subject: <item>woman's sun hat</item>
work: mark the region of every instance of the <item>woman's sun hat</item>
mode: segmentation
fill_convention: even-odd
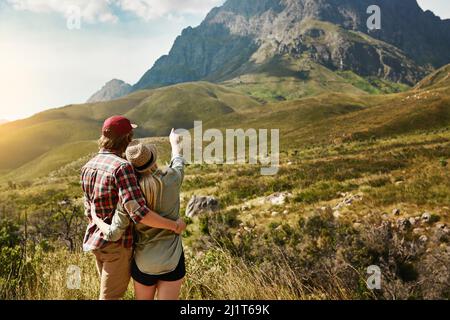
[[[149,171],[157,161],[157,150],[155,145],[151,144],[143,144],[137,140],[131,142],[126,151],[126,157],[128,161],[132,164],[137,172],[142,173]]]

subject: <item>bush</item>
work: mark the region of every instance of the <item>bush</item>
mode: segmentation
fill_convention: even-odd
[[[35,282],[37,279],[36,274],[34,271],[34,265],[40,261],[38,256],[33,254],[27,255],[27,247],[22,238],[19,232],[19,226],[15,223],[7,219],[0,222],[0,299],[14,299],[21,295],[25,285]]]
[[[331,212],[319,210],[306,218],[300,218],[296,226],[277,222],[270,223],[262,236],[249,232],[238,232],[235,238],[229,230],[218,232],[216,226],[213,233],[210,222],[210,236],[212,240],[207,248],[219,248],[233,259],[237,259],[247,266],[252,265],[255,272],[269,275],[273,272],[283,273],[288,272],[297,275],[298,279],[275,277],[267,281],[273,281],[272,285],[281,288],[290,288],[291,298],[313,295],[318,292],[329,298],[350,299],[414,299],[430,297],[448,297],[450,282],[446,282],[450,276],[445,271],[445,265],[450,259],[450,255],[441,253],[433,255],[444,259],[440,265],[443,274],[439,277],[426,271],[426,268],[433,269],[431,262],[433,257],[419,241],[410,234],[399,230],[389,222],[382,221],[379,217],[370,217],[357,230],[348,222],[335,219]],[[382,271],[382,290],[369,290],[366,285],[367,267],[377,265]],[[281,264],[284,269],[280,269]]]

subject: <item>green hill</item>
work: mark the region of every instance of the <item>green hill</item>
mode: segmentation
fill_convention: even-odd
[[[295,95],[285,95],[292,100],[280,101],[270,96],[270,86],[277,86],[286,93],[295,91],[296,83],[291,87],[285,82],[287,78],[278,78],[279,83],[266,81],[258,90],[269,95],[258,95],[249,84],[236,83],[223,86],[206,82],[187,83],[156,89],[139,91],[121,99],[93,104],[73,105],[47,111],[24,120],[8,123],[0,127],[0,147],[6,151],[0,159],[0,172],[4,178],[26,179],[48,174],[53,170],[95,150],[95,143],[77,143],[81,141],[95,141],[98,137],[102,122],[107,117],[114,114],[123,114],[140,125],[136,137],[165,136],[172,127],[191,129],[195,120],[203,120],[205,128],[279,128],[282,145],[302,146],[320,143],[338,143],[344,141],[382,137],[418,131],[439,129],[450,125],[450,96],[446,80],[447,67],[426,78],[413,90],[395,94],[379,94],[371,95],[355,87],[338,93],[334,89],[322,94],[318,90],[316,95],[294,99]],[[325,71],[322,75],[328,80],[339,75]]]
[[[97,150],[96,142],[104,119],[115,114],[123,114],[139,125],[135,136],[158,147],[158,164],[165,165],[170,159],[170,146],[167,135],[171,127],[192,128],[194,120],[203,120],[203,128],[279,129],[281,142],[277,175],[261,175],[261,165],[241,164],[189,164],[186,169],[180,194],[180,213],[188,227],[182,235],[190,279],[182,285],[180,299],[191,300],[429,300],[450,298],[450,169],[450,65],[431,74],[411,89],[430,69],[449,62],[450,23],[420,9],[416,0],[381,0],[383,30],[366,30],[367,8],[373,0],[229,0],[221,7],[213,9],[199,27],[184,29],[168,55],[161,57],[134,88],[148,88],[112,101],[67,106],[46,111],[29,118],[0,126],[0,299],[41,300],[92,300],[98,297],[99,283],[92,257],[81,251],[87,223],[80,181],[80,168]],[[216,199],[221,210],[200,213],[187,217],[183,214],[193,196],[210,196]],[[380,267],[383,283],[379,291],[367,287],[367,268],[371,265]],[[61,284],[73,264],[84,274],[77,291]],[[124,299],[135,299],[129,289]]]
[[[246,112],[260,108],[261,103],[252,98],[232,89],[205,82],[182,84],[151,90],[146,99],[125,115],[132,119],[137,119],[138,123],[141,127],[141,135],[150,136],[160,136],[168,134],[170,128],[174,127],[191,129],[195,120],[205,121],[212,119],[221,119],[225,114]]]
[[[209,83],[200,82],[183,84],[152,90],[143,90],[117,100],[105,102],[74,105],[48,110],[26,119],[5,124],[0,127],[0,148],[5,151],[0,158],[0,173],[7,174],[13,170],[23,166],[53,150],[68,143],[89,140],[94,140],[98,138],[103,120],[110,116],[117,114],[123,114],[141,126],[137,131],[137,137],[164,135],[173,127],[184,127],[188,129],[192,127],[194,120],[207,120],[215,118],[219,118],[228,113],[241,112],[253,109],[261,105],[256,100],[232,89]]]
[[[22,180],[30,180],[44,176],[45,176],[61,168],[68,164],[97,151],[97,145],[95,141],[81,141],[66,144],[55,148],[26,164],[25,165],[14,170],[2,177],[0,179],[4,181],[9,180],[21,181]]]
[[[239,90],[245,94],[256,98],[262,101],[274,102],[298,99],[319,94],[326,92],[343,92],[361,95],[367,92],[353,85],[338,74],[333,72],[322,66],[309,61],[288,61],[281,57],[274,60],[270,63],[259,69],[231,80],[224,82],[225,86]]]
[[[363,139],[368,139],[442,128],[450,125],[450,91],[436,89],[432,91],[422,92],[409,91],[405,93],[385,95],[362,96],[332,93],[296,100],[270,104],[263,109],[250,115],[245,120],[234,114],[228,115],[219,121],[213,120],[204,124],[204,127],[235,128],[267,128],[280,129],[280,137],[282,145],[297,146],[305,147],[314,144],[331,144]]]
[[[0,160],[0,169],[9,171],[20,167],[59,146],[72,142],[94,139],[98,134],[100,127],[98,122],[91,120],[78,120],[61,118],[38,123],[6,132],[2,132],[0,140],[0,147],[3,151]]]
[[[385,137],[414,132],[419,131],[432,130],[446,127],[450,125],[450,95],[438,95],[433,96],[422,94],[417,96],[411,93],[407,94],[396,95],[395,99],[387,97],[385,101],[382,99],[374,106],[358,110],[354,112],[338,115],[332,118],[318,121],[301,127],[296,130],[290,130],[284,137],[285,140],[295,139],[298,144],[304,145],[312,143],[333,143],[337,141],[347,141]]]
[[[445,87],[450,87],[450,65],[447,65],[443,67],[434,72],[418,83],[415,87],[416,90],[431,89],[433,89]]]
[[[70,105],[59,108],[50,109],[25,119],[11,122],[5,124],[0,127],[0,134],[3,135],[28,127],[41,123],[61,119],[86,120],[103,121],[105,117],[111,114],[123,114],[127,112],[147,97],[148,93],[147,91],[140,91],[117,100],[105,102],[76,105]]]

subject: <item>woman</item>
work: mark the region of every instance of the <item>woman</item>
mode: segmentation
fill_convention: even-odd
[[[137,224],[135,228],[136,237],[134,255],[131,268],[131,274],[134,281],[135,295],[137,300],[154,300],[156,295],[159,300],[178,300],[183,279],[185,275],[185,262],[181,236],[171,231],[148,227],[142,224]],[[180,200],[180,191],[184,175],[184,160],[181,155],[180,136],[172,130],[170,137],[170,141],[172,148],[172,159],[170,167],[163,171],[159,170],[157,164],[157,151],[155,145],[145,145],[136,141],[131,143],[126,152],[127,159],[134,167],[139,177],[139,182],[143,193],[146,198],[148,207],[162,216],[175,221],[179,218]],[[117,241],[130,222],[128,215],[124,210],[118,208],[110,225],[102,221],[93,213],[93,219],[108,241]]]

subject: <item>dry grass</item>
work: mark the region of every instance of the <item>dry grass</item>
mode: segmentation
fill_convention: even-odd
[[[182,299],[241,300],[300,300],[333,299],[349,299],[348,295],[342,289],[341,294],[331,294],[320,288],[311,288],[302,283],[302,278],[292,268],[287,261],[280,261],[271,266],[271,270],[265,270],[259,266],[249,263],[238,257],[234,257],[224,249],[217,249],[206,252],[200,259],[191,257],[188,261],[188,276],[182,289]]]
[[[35,256],[33,262],[23,274],[24,280],[21,285],[6,292],[2,292],[2,298],[6,299],[45,300],[83,300],[96,299],[99,291],[99,280],[93,256],[82,253],[71,253],[64,249]],[[68,268],[72,265],[76,266],[81,269],[81,285],[79,290],[74,290],[68,289],[67,283],[69,280]]]
[[[323,289],[309,288],[302,283],[301,279],[286,261],[280,261],[269,273],[257,266],[246,263],[243,259],[231,256],[226,250],[219,249],[209,251],[196,258],[187,250],[187,276],[182,287],[181,300],[205,300],[301,300],[332,299],[349,299],[350,295],[346,294],[345,290],[338,289],[336,294],[330,294]],[[71,253],[63,249],[43,255],[36,259],[33,267],[22,274],[24,278],[23,285],[16,287],[11,290],[2,289],[1,295],[2,299],[34,300],[97,300],[99,288],[99,280],[93,255],[83,253]],[[81,268],[81,281],[79,289],[70,289],[66,286],[70,276],[67,271],[71,265]],[[124,299],[134,299],[132,280]]]

